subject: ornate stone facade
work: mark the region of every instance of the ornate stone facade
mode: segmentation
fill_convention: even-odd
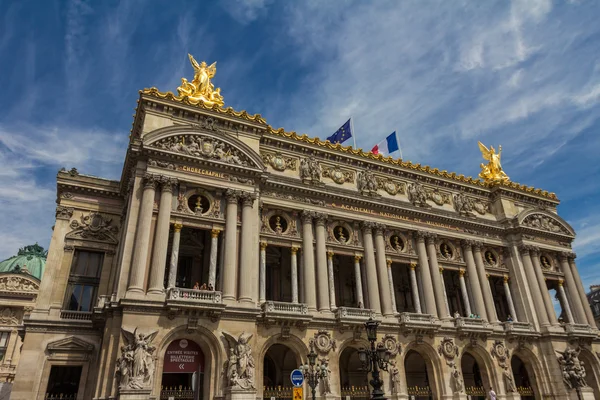
[[[270,127],[261,116],[216,107],[152,89],[142,92],[121,181],[110,181],[64,170],[58,173],[58,204],[46,275],[40,285],[0,275],[0,291],[18,297],[40,292],[36,306],[24,323],[24,341],[12,399],[43,399],[54,375],[50,371],[69,365],[81,367],[77,391],[79,398],[136,400],[174,396],[168,389],[186,374],[201,373],[193,388],[204,399],[223,398],[237,400],[271,396],[279,385],[289,387],[289,371],[304,362],[312,345],[327,373],[319,398],[346,398],[355,386],[363,388],[367,379],[356,369],[357,349],[367,345],[363,325],[371,316],[381,321],[379,340],[391,352],[394,363],[384,377],[386,394],[401,400],[420,393],[435,398],[461,398],[492,387],[501,397],[533,394],[537,398],[575,398],[577,389],[585,396],[600,396],[598,387],[600,343],[590,310],[583,303],[585,295],[570,246],[574,236],[572,228],[557,215],[555,195],[509,182],[492,184],[405,161],[391,160]],[[0,309],[0,319],[8,324],[23,317],[9,306]],[[555,289],[563,309],[560,318],[556,316],[549,289]],[[87,287],[94,299],[85,307],[77,292]]]

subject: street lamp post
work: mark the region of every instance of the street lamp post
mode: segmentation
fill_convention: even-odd
[[[380,376],[380,370],[387,371],[390,357],[390,352],[383,343],[376,344],[377,338],[377,329],[379,322],[370,318],[365,324],[368,339],[370,343],[370,349],[361,348],[359,351],[359,356],[363,369],[364,370],[371,373],[371,379],[369,383],[373,388],[371,400],[385,400],[383,388],[383,382]]]
[[[325,364],[317,364],[317,355],[314,350],[314,347],[311,343],[310,350],[307,356],[308,358],[308,364],[303,365],[299,368],[303,373],[304,377],[311,389],[312,393],[312,400],[315,400],[316,394],[316,388],[318,385],[319,381],[325,377],[327,373]]]

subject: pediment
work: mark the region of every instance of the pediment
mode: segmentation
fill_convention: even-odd
[[[48,343],[47,348],[48,351],[54,353],[91,353],[94,349],[94,345],[90,343],[76,337],[72,336],[66,338]]]
[[[29,275],[25,274],[19,274],[9,273],[0,275],[0,292],[10,292],[15,294],[24,295],[35,295],[39,290],[39,281],[33,277]]]
[[[574,237],[575,233],[574,229],[565,221],[559,216],[549,212],[540,210],[525,210],[517,218],[520,226],[547,232],[554,234],[566,235]]]
[[[265,168],[261,156],[246,144],[236,138],[218,130],[188,126],[175,126],[161,129],[150,133],[144,137],[144,147],[156,149],[169,153],[174,153],[194,158],[246,168],[254,169],[262,172]]]

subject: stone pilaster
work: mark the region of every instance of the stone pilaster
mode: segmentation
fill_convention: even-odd
[[[383,315],[388,316],[393,316],[394,312],[392,306],[392,299],[390,291],[390,284],[388,279],[387,264],[385,252],[385,244],[383,236],[384,226],[380,224],[376,224],[375,236],[376,258],[377,271],[379,286],[379,291],[382,310]]]
[[[146,174],[143,179],[143,189],[142,202],[138,218],[138,225],[136,231],[136,237],[132,263],[128,288],[128,293],[144,293],[144,282],[148,258],[150,237],[151,233],[151,226],[154,203],[155,193],[157,185],[157,177],[150,174]]]
[[[421,305],[420,301],[418,284],[415,270],[417,266],[417,264],[411,261],[409,275],[410,273],[411,290],[413,301],[415,308],[416,313],[422,313]]]
[[[494,322],[498,321],[495,305],[484,264],[483,258],[481,253],[483,244],[480,242],[474,242],[473,249],[474,260],[476,265],[477,273],[486,309],[486,313],[489,321]]]
[[[258,289],[255,285],[257,278],[255,269],[258,259],[255,252],[258,247],[257,236],[257,221],[258,213],[252,208],[257,197],[255,193],[246,192],[242,194],[242,216],[240,254],[239,283],[240,287],[239,292],[239,301],[255,305]]]
[[[367,221],[362,222],[363,239],[365,259],[366,281],[368,290],[369,308],[373,310],[376,314],[381,314],[381,307],[377,277],[377,269],[375,259],[375,251],[373,241],[372,230],[375,225],[373,222]]]
[[[303,275],[304,301],[312,312],[317,310],[315,276],[315,269],[313,237],[313,219],[315,216],[315,212],[306,210],[301,213],[303,236],[302,255],[303,263],[302,267]]]
[[[362,256],[358,255],[354,255],[354,270],[357,298],[358,308],[364,308],[364,301],[362,285],[361,267],[360,263]]]
[[[318,311],[326,311],[330,310],[329,287],[329,283],[327,261],[326,238],[325,223],[326,225],[327,215],[323,213],[316,213],[315,241],[316,247],[316,281],[318,296]]]
[[[291,249],[291,275],[292,297],[292,303],[299,303],[298,276],[298,266],[297,257],[298,247],[292,246]],[[261,255],[262,258],[262,252]]]
[[[523,262],[527,279],[530,283],[530,287],[532,291],[534,306],[541,326],[545,326],[549,325],[548,314],[543,302],[541,290],[539,283],[537,280],[531,258],[530,251],[535,250],[534,246],[521,246],[519,249]]]
[[[176,280],[178,264],[178,255],[180,243],[181,230],[183,226],[182,224],[174,224],[174,232],[172,242],[171,255],[169,267],[168,288],[172,288],[176,286]]]
[[[472,249],[474,242],[470,240],[463,240],[461,243],[463,247],[470,287],[472,296],[475,304],[470,305],[472,309],[475,308],[474,312],[483,318],[488,319],[487,313],[485,307],[481,287],[478,279],[477,272]]]
[[[446,305],[446,298],[443,286],[442,285],[437,258],[437,253],[435,245],[437,235],[429,233],[426,238],[427,246],[427,251],[429,259],[429,267],[433,285],[436,304],[439,317],[442,319],[448,318],[449,316]]]
[[[568,260],[569,253],[564,252],[559,254],[561,269],[565,277],[565,281],[569,295],[569,300],[572,305],[572,309],[575,319],[573,322],[584,324],[588,323],[587,317],[580,297],[578,294],[578,290]],[[589,303],[586,301],[585,305],[588,306]]]
[[[542,295],[542,299],[544,303],[549,320],[550,325],[557,325],[558,323],[555,311],[552,302],[542,270],[539,260],[539,253],[537,249],[532,249],[530,253],[537,281]]]
[[[438,317],[432,280],[427,255],[427,250],[425,244],[425,239],[427,232],[417,231],[416,236],[417,250],[419,262],[419,267],[421,274],[421,279],[425,301],[425,313]]]
[[[238,202],[241,192],[237,190],[229,189],[225,193],[227,204],[226,208],[224,240],[225,244],[223,275],[223,300],[235,300],[237,295],[237,231],[238,209]]]
[[[472,313],[471,307],[470,303],[464,276],[465,272],[465,270],[461,269],[459,271],[459,283],[463,300],[463,301],[465,308],[466,317],[470,317]]]
[[[156,223],[155,236],[153,244],[152,258],[148,293],[153,294],[160,295],[164,294],[164,277],[167,254],[170,222],[170,215],[172,207],[173,186],[177,184],[177,179],[162,176],[159,179],[161,186],[161,195],[158,215]]]

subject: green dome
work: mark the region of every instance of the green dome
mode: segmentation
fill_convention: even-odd
[[[40,280],[43,274],[45,266],[47,253],[43,248],[36,243],[36,244],[23,247],[19,250],[17,255],[0,262],[0,273],[27,273]]]

